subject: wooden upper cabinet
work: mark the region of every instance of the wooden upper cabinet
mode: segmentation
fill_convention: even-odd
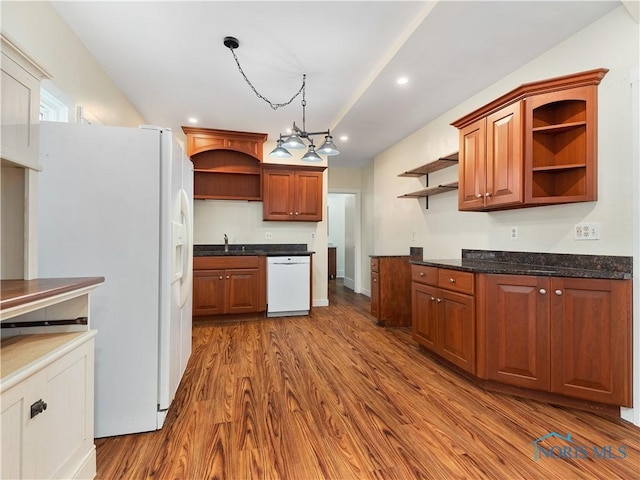
[[[183,126],[182,128],[187,136],[187,155],[191,156],[205,151],[218,150],[232,150],[252,156],[261,162],[263,159],[263,145],[267,138],[267,134],[202,128],[198,128]]]
[[[187,154],[191,159],[194,165],[194,198],[201,199],[251,200],[258,201],[262,200],[261,164],[263,155],[263,144],[268,136],[264,134],[186,127],[182,127],[187,136]]]
[[[273,221],[308,221],[317,222],[322,220],[323,198],[323,172],[326,167],[311,167],[271,164],[263,164],[263,219]]]
[[[459,190],[459,210],[482,211],[597,200],[597,86],[608,70],[597,69],[580,73],[522,85],[505,95],[452,123],[460,130]]]

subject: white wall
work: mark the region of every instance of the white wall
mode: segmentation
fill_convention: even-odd
[[[52,79],[44,83],[54,83],[53,91],[63,92],[65,102],[70,102],[74,112],[77,105],[83,106],[87,110],[104,125],[135,126],[146,123],[145,120],[105,73],[102,68],[62,19],[49,2],[36,2],[2,1],[0,5],[3,32],[8,38],[52,75]]]
[[[344,285],[351,290],[356,290],[355,285],[355,257],[357,249],[356,246],[358,216],[356,210],[356,196],[353,194],[343,194],[344,198],[345,232],[344,259],[343,278],[344,276]]]

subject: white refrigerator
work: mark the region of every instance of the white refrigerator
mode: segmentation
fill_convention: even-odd
[[[57,277],[105,276],[105,283],[91,295],[89,327],[97,330],[95,364],[95,437],[103,437],[161,429],[191,353],[193,167],[169,129],[147,126],[128,128],[43,122],[40,127],[40,161],[38,215],[38,274],[40,278]]]

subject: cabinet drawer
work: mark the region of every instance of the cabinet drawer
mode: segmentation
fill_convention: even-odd
[[[371,258],[370,261],[370,266],[371,272],[379,272],[379,259],[377,258]]]
[[[453,291],[470,294],[474,294],[474,274],[470,272],[463,272],[455,270],[443,269],[438,269],[438,286],[441,288]]]
[[[212,270],[232,268],[259,268],[259,256],[251,255],[249,256],[217,256],[195,257],[194,256],[193,265],[194,270]]]
[[[412,281],[422,283],[433,285],[437,285],[438,281],[438,267],[433,267],[417,265],[412,265]]]

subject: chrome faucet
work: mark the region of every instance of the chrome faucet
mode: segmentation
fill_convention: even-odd
[[[224,234],[224,251],[227,252],[229,251],[228,238],[227,234]]]

